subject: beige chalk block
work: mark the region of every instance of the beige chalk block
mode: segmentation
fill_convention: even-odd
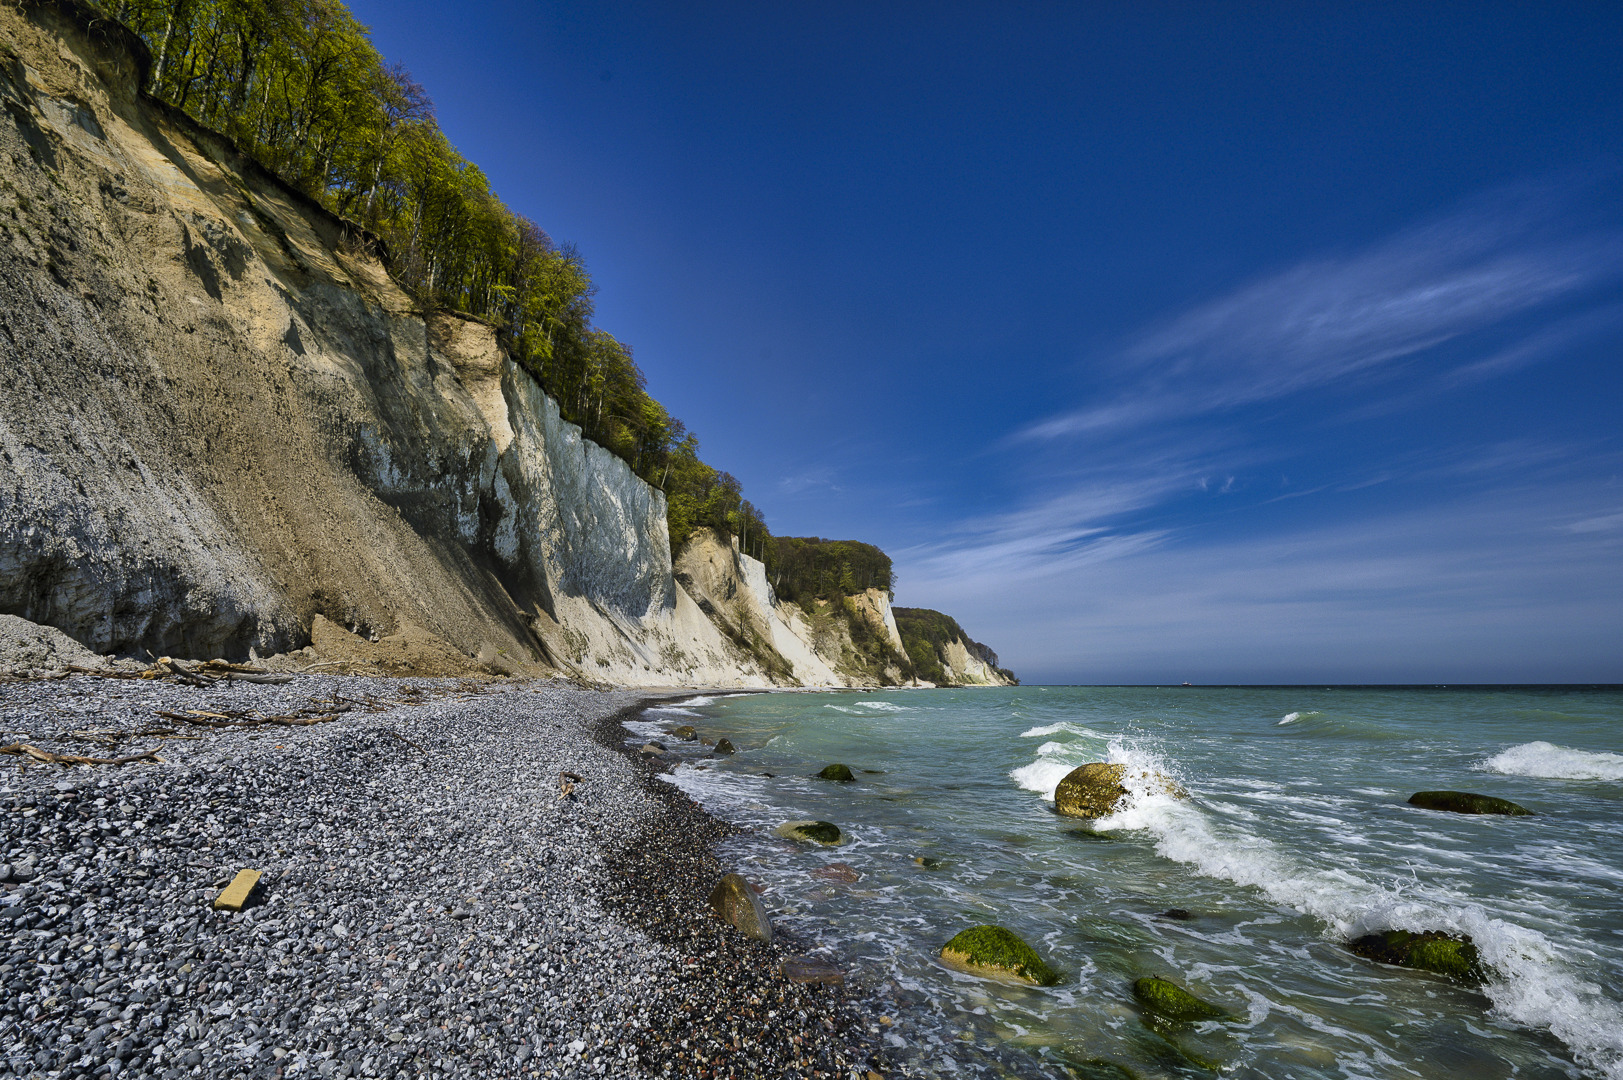
[[[261,871],[250,869],[245,869],[238,872],[230,884],[213,902],[213,907],[218,910],[237,911],[241,909],[261,877]]]

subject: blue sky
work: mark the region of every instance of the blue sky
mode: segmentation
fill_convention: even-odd
[[[1619,4],[614,4],[363,2],[351,3],[389,59],[404,62],[433,95],[445,131],[513,207],[581,249],[599,286],[598,323],[631,345],[655,395],[700,435],[706,460],[737,475],[777,533],[869,539],[896,558],[899,603],[947,610],[1030,682],[1623,681],[1623,24]]]

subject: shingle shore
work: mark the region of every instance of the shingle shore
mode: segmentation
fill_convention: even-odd
[[[619,748],[617,714],[645,697],[559,686],[307,675],[288,685],[231,684],[207,689],[86,677],[0,685],[0,741],[106,758],[155,747],[167,763],[63,768],[0,757],[0,1076],[264,1077],[403,1076],[851,1076],[870,1067],[856,1008],[841,989],[789,984],[774,969],[795,943],[758,944],[727,928],[704,909],[704,895],[724,871],[708,847],[727,830]],[[340,719],[311,726],[215,730],[158,718],[157,710],[288,714],[315,702],[349,704]],[[242,913],[214,912],[210,901],[239,868],[262,869],[265,878]],[[161,728],[199,738],[85,736]],[[583,776],[569,800],[557,797],[561,769]]]

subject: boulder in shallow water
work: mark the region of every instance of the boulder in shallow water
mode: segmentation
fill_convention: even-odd
[[[811,842],[827,846],[837,846],[844,842],[844,836],[838,826],[826,821],[787,821],[775,830],[776,834],[787,839]]]
[[[1452,935],[1436,930],[1418,933],[1402,930],[1389,930],[1382,933],[1368,934],[1348,944],[1348,948],[1357,955],[1379,962],[1433,972],[1472,985],[1482,982],[1483,976],[1479,954],[1469,935]]]
[[[1082,765],[1065,776],[1055,790],[1055,808],[1058,813],[1068,816],[1087,818],[1104,817],[1115,811],[1120,800],[1128,794],[1124,781],[1127,775],[1127,765],[1096,762]],[[1158,785],[1161,790],[1178,798],[1187,798],[1187,793],[1167,776],[1155,773],[1150,775],[1152,787]]]
[[[684,741],[696,741],[698,737],[696,730],[692,725],[681,725],[671,730],[669,734]]]
[[[659,756],[665,753],[665,748],[659,744],[654,742],[650,742],[645,744],[641,747],[639,752],[643,755],[648,756]]]
[[[716,744],[714,748],[713,753],[717,755],[730,755],[735,753],[735,747],[728,739],[722,738]]]
[[[1233,1020],[1232,1014],[1197,997],[1186,989],[1163,977],[1152,976],[1138,979],[1133,984],[1133,995],[1148,1012],[1160,1019],[1177,1022],[1190,1022],[1206,1020]]]
[[[948,966],[977,976],[1014,981],[1030,985],[1051,986],[1060,982],[1060,974],[1051,967],[1022,939],[1007,929],[997,925],[980,925],[960,932],[941,949],[940,957]]]
[[[847,765],[835,763],[824,767],[816,776],[820,779],[841,782],[852,782],[855,778],[851,769]]]
[[[746,935],[769,944],[772,939],[772,930],[769,918],[752,885],[741,875],[734,873],[723,877],[709,896],[709,904],[716,914]]]
[[[1532,811],[1508,800],[1472,793],[1442,790],[1417,792],[1408,799],[1409,804],[1425,809],[1467,814],[1492,814],[1512,816],[1531,816]]]

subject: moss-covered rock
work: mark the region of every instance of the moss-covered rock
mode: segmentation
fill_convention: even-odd
[[[737,874],[729,874],[723,877],[709,896],[710,907],[720,917],[748,936],[767,943],[772,941],[772,931],[769,918],[754,889],[746,879]]]
[[[1127,775],[1127,765],[1095,762],[1080,766],[1062,779],[1055,790],[1055,810],[1062,815],[1086,818],[1102,817],[1114,812],[1120,800],[1128,794],[1124,781]],[[1151,776],[1151,784],[1177,798],[1187,798],[1187,793],[1167,776],[1157,773]]]
[[[820,779],[841,782],[851,782],[855,780],[855,776],[850,768],[843,764],[835,763],[824,767],[816,776]]]
[[[722,738],[716,744],[713,751],[714,754],[723,756],[735,753],[736,749],[732,743],[727,738]]]
[[[1235,1018],[1232,1014],[1197,997],[1182,987],[1164,977],[1153,976],[1137,979],[1133,985],[1133,994],[1146,1011],[1161,1019],[1176,1022],[1189,1022],[1207,1020],[1231,1020]]]
[[[692,725],[682,725],[675,728],[670,731],[671,735],[684,741],[696,741],[698,737],[696,730]]]
[[[1383,933],[1365,935],[1348,944],[1348,948],[1357,955],[1379,962],[1433,972],[1470,985],[1479,984],[1484,977],[1479,954],[1469,935],[1452,935],[1436,930],[1418,933],[1402,930],[1389,930]]]
[[[791,821],[777,827],[776,834],[789,839],[815,843],[827,846],[837,846],[844,842],[845,836],[835,824],[824,821]]]
[[[997,925],[980,925],[960,932],[942,948],[940,955],[943,961],[956,969],[984,977],[1007,979],[1032,985],[1051,986],[1059,982],[1060,974],[1051,967],[1025,942],[1011,931]]]
[[[1509,800],[1472,793],[1442,790],[1417,792],[1408,799],[1409,804],[1426,809],[1466,814],[1492,814],[1512,816],[1529,816],[1533,812]]]

